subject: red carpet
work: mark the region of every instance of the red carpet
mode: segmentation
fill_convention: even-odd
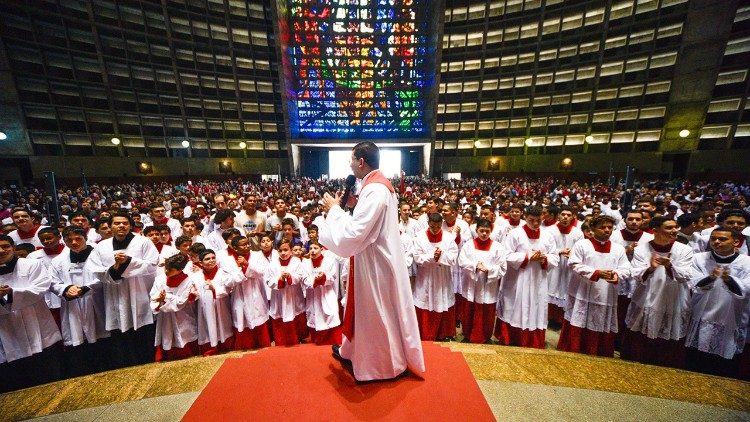
[[[427,372],[424,381],[411,374],[392,381],[356,383],[351,373],[332,357],[330,346],[303,345],[292,347],[273,347],[236,359],[227,359],[184,416],[183,421],[243,420],[262,421],[291,419],[309,421],[395,420],[400,421],[418,420],[445,421],[451,420],[492,421],[494,417],[470,370],[461,354],[431,343],[423,343]]]

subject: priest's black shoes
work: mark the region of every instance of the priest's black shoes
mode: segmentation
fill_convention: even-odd
[[[352,364],[351,360],[342,357],[340,353],[340,345],[335,344],[333,345],[332,346],[332,352],[333,356],[343,364],[351,366]]]

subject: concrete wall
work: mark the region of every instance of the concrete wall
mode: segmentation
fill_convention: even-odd
[[[277,164],[281,164],[281,171],[285,172],[288,168],[287,160],[251,158],[156,158],[130,157],[123,158],[115,157],[66,157],[44,156],[29,156],[34,179],[41,178],[44,171],[54,171],[58,178],[76,178],[81,176],[81,168],[85,173],[87,177],[105,177],[109,178],[124,177],[143,177],[137,171],[137,162],[146,161],[152,164],[153,173],[145,177],[151,176],[215,175],[219,174],[219,164],[223,162],[231,163],[233,174],[278,174],[279,170]]]
[[[504,173],[558,173],[581,174],[591,173],[608,174],[611,165],[615,173],[623,173],[627,166],[635,167],[639,175],[645,177],[672,176],[673,162],[664,159],[662,152],[640,152],[638,153],[598,153],[554,155],[455,157],[435,157],[433,174],[460,172],[467,174],[500,175]],[[687,172],[689,176],[701,178],[709,177],[713,180],[723,179],[750,180],[750,150],[733,150],[729,151],[692,151]],[[559,166],[564,157],[570,157],[573,161],[572,169],[564,170]],[[488,171],[491,160],[496,160],[499,165],[499,171]]]
[[[434,173],[462,172],[467,173],[492,173],[488,170],[491,160],[497,160],[499,167],[499,173],[517,173],[522,172],[535,173],[563,172],[560,165],[561,161],[564,157],[570,157],[573,161],[573,167],[568,171],[573,173],[588,172],[608,172],[611,162],[615,171],[624,171],[628,165],[638,168],[640,172],[651,173],[663,173],[661,153],[647,152],[649,153],[620,154],[592,154],[544,155],[477,157],[435,157]]]

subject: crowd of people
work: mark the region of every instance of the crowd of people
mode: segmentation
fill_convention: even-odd
[[[0,250],[0,372],[5,374],[0,393],[62,378],[150,362],[296,343],[341,344],[350,257],[333,254],[318,242],[318,233],[325,222],[319,192],[341,190],[344,181],[300,179],[254,183],[239,180],[81,187],[58,190],[59,222],[43,191],[27,189],[2,190]],[[640,181],[632,189],[601,183],[580,183],[554,179],[460,180],[403,177],[392,181],[399,199],[400,239],[409,272],[420,335],[423,341],[460,341],[544,348],[547,327],[560,327],[559,350],[610,357],[618,350],[621,358],[744,379],[750,377],[750,350],[745,350],[750,313],[749,184],[672,181]]]

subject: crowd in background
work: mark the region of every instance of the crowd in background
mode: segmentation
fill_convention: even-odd
[[[317,242],[317,233],[326,220],[318,204],[322,191],[342,191],[344,181],[302,179],[249,183],[241,179],[148,184],[90,185],[57,190],[58,213],[50,212],[49,195],[36,188],[2,190],[0,252],[0,370],[20,378],[0,391],[133,364],[301,342],[339,343],[350,258],[333,255]],[[400,234],[408,264],[422,340],[451,340],[544,348],[547,324],[561,328],[560,350],[610,356],[618,349],[622,358],[747,379],[750,351],[744,350],[750,312],[749,183],[639,180],[626,189],[623,183],[584,183],[554,179],[485,179],[443,180],[419,177],[393,179],[399,206]]]

